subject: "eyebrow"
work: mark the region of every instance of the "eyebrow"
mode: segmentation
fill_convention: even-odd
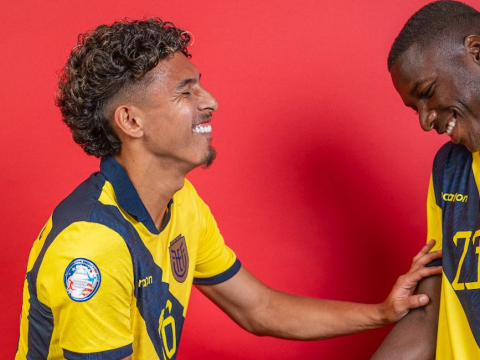
[[[183,88],[187,86],[188,85],[196,83],[200,80],[201,76],[201,74],[200,73],[198,79],[196,78],[187,78],[182,80],[175,86],[175,90],[178,90]]]
[[[437,78],[436,78],[432,80],[428,78],[424,78],[416,82],[414,86],[410,92],[410,96],[415,96],[418,89],[420,85],[426,82],[431,80],[431,84],[434,84],[432,83],[436,82]]]
[[[424,82],[424,80],[422,80],[420,81],[415,83],[415,84],[412,90],[410,91],[410,95],[413,96],[415,95],[420,85],[420,84]]]

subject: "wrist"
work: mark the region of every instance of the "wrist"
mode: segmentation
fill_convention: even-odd
[[[386,303],[382,302],[383,303],[376,304],[375,307],[375,311],[374,320],[376,324],[380,327],[392,324],[394,322],[389,319],[388,315],[388,307]]]

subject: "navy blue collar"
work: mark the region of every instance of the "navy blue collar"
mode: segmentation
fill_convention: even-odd
[[[111,157],[103,158],[100,164],[100,171],[113,186],[118,203],[122,209],[126,211],[131,215],[144,224],[144,225],[151,233],[158,234],[165,228],[169,221],[170,217],[172,200],[168,203],[168,212],[161,230],[159,231],[138,194],[133,184],[124,169],[116,160]]]

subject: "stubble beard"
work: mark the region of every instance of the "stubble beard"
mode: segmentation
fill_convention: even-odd
[[[217,153],[214,147],[210,145],[208,146],[208,150],[205,156],[204,157],[202,164],[203,168],[206,169],[210,167],[214,161],[216,157]]]

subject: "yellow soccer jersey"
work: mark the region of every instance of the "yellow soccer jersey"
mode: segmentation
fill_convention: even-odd
[[[112,157],[102,160],[99,173],[95,173],[59,204],[36,240],[30,254],[24,288],[20,335],[16,359],[59,359],[118,360],[133,354],[133,360],[175,359],[177,353],[192,284],[216,284],[227,280],[236,274],[241,266],[235,255],[225,244],[209,208],[201,199],[188,181],[169,203],[166,218],[159,232],[123,168]]]
[[[449,142],[440,149],[435,158],[429,192],[427,207],[428,229],[428,239],[436,239],[437,243],[434,250],[443,249],[443,268],[436,356],[436,360],[480,360],[480,264],[479,260],[480,248],[480,214],[478,185],[480,185],[480,153],[470,153],[463,145],[456,145]]]

